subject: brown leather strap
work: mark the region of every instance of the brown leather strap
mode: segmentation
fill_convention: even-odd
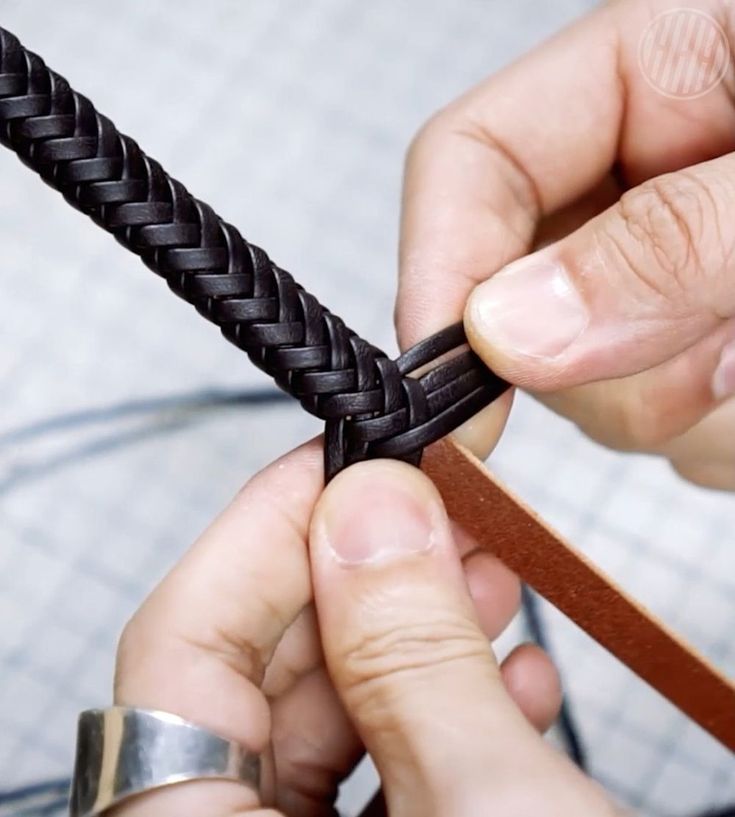
[[[661,694],[731,750],[735,752],[735,685],[619,587],[584,556],[546,525],[535,513],[503,486],[471,452],[451,440],[444,440],[426,449],[422,467],[439,489],[450,515],[475,537],[479,544],[496,555],[526,582]]]
[[[495,554],[524,580],[650,685],[731,750],[735,752],[735,686],[704,658],[629,596],[585,557],[550,528],[529,508],[496,479],[483,464],[466,449],[446,438],[425,450],[422,467],[440,491],[450,515],[475,537],[479,545]],[[379,792],[359,817],[386,817],[384,796]]]

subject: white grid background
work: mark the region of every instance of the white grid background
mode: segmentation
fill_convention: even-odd
[[[0,156],[0,244],[2,248],[0,334],[0,788],[69,772],[76,712],[108,701],[116,634],[150,588],[252,472],[317,430],[315,422],[296,408],[219,410],[197,419],[179,411],[50,434],[11,447],[2,443],[3,432],[58,413],[211,387],[264,386],[264,376],[124,251],[39,183],[11,155]],[[412,134],[435,109],[590,5],[586,0],[404,0],[309,0],[214,0],[162,0],[155,4],[0,0],[0,22],[63,74],[195,192],[256,241],[364,336],[390,350],[398,203],[403,152]],[[521,400],[493,464],[517,490],[615,577],[727,671],[735,675],[735,500],[684,485],[660,462],[608,453],[584,440],[575,429],[529,401]],[[735,798],[733,757],[686,720],[553,610],[546,615],[597,776],[633,807],[652,814],[682,815]],[[64,465],[67,453],[125,431],[143,435],[137,441]]]

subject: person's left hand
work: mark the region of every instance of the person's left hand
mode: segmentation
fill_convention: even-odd
[[[307,816],[333,815],[337,787],[364,754],[363,745],[326,671],[321,638],[328,653],[338,639],[384,639],[390,655],[389,636],[370,631],[380,619],[364,615],[369,598],[355,599],[354,580],[326,564],[312,540],[312,560],[316,566],[322,632],[320,637],[313,601],[307,538],[312,512],[323,487],[321,445],[311,442],[272,465],[250,482],[142,606],[125,629],[119,648],[115,690],[116,704],[170,711],[264,755],[262,800],[247,787],[224,781],[196,781],[141,795],[114,811],[124,817],[246,814],[273,817],[277,814]],[[505,628],[519,606],[519,581],[489,553],[477,552],[465,533],[455,529],[452,534],[462,557],[464,573],[483,633],[492,640]],[[526,645],[513,652],[501,666],[498,677],[509,694],[494,695],[522,713],[537,730],[546,730],[556,715],[560,701],[559,681],[549,660],[538,648]],[[343,531],[340,548],[359,547],[360,515],[371,501],[369,525],[382,525],[386,537],[407,496],[388,482],[381,494],[374,494],[376,462],[355,467],[373,469],[366,486],[348,469],[350,480],[341,482],[340,506],[354,515],[356,525]],[[401,579],[400,595],[412,615],[420,615],[434,638],[442,638],[441,603],[444,594],[457,592],[448,565],[431,584],[414,569]],[[412,475],[407,465],[386,463],[380,474],[403,469],[399,476],[404,483]],[[456,706],[477,707],[464,693],[448,691]],[[358,658],[359,648],[341,658],[343,665]],[[462,781],[462,758],[457,761],[458,786]],[[416,488],[429,481],[415,473]],[[413,648],[418,658],[420,635],[417,631]],[[467,744],[466,730],[457,736],[461,746]],[[448,673],[451,684],[462,674]],[[421,709],[421,689],[415,703]]]
[[[679,474],[696,484],[735,492],[735,311],[732,256],[735,235],[729,215],[735,195],[735,73],[730,55],[735,45],[735,5],[721,0],[696,0],[682,5],[671,0],[624,0],[596,4],[590,13],[439,111],[416,135],[406,160],[396,321],[400,345],[405,349],[462,317],[472,348],[491,369],[579,426],[591,438],[614,449],[655,454],[667,459]],[[672,13],[687,21],[692,15],[724,38],[726,73],[705,92],[687,97],[658,92],[641,66],[641,46],[648,27]],[[458,429],[458,438],[481,457],[488,456],[511,404],[508,395]],[[656,39],[657,58],[683,60],[691,77],[716,58],[692,37],[689,49],[679,49],[663,35]]]

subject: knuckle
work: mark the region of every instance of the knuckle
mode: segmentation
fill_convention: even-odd
[[[417,165],[420,159],[433,143],[436,137],[441,133],[445,133],[445,115],[440,111],[427,120],[419,129],[412,138],[406,151],[404,163],[404,167],[407,174]]]
[[[658,296],[671,300],[697,291],[697,284],[711,275],[713,269],[721,269],[730,251],[721,237],[725,234],[716,227],[720,222],[720,208],[709,186],[694,174],[682,172],[650,180],[622,195],[617,207],[617,217],[603,233],[602,240],[627,272]]]
[[[165,614],[165,598],[160,598],[154,593],[125,625],[118,640],[116,664],[118,672],[122,674],[157,655],[168,654],[189,657],[192,661],[213,660],[242,676],[260,681],[264,677],[265,669],[271,653],[269,646],[259,642],[257,633],[249,634],[215,622],[201,621],[194,626],[183,627],[176,617]]]
[[[654,453],[661,453],[662,448],[687,430],[692,421],[692,414],[677,401],[672,401],[668,381],[645,372],[622,381],[610,381],[611,388],[608,393],[607,405],[610,409],[607,433],[612,436],[612,446],[618,449]]]
[[[142,641],[145,636],[145,630],[138,625],[138,615],[136,614],[126,622],[118,640],[116,652],[114,685],[116,690],[120,688],[123,679],[128,673],[133,668],[140,662],[142,654],[146,649]]]
[[[598,395],[588,404],[583,403],[581,412],[574,404],[565,407],[562,402],[562,413],[567,414],[578,426],[584,434],[598,443],[609,448],[622,451],[648,451],[656,448],[668,441],[668,434],[664,428],[661,407],[654,403],[643,398],[637,388],[630,389],[622,386],[620,381],[608,381],[603,395]]]
[[[117,655],[116,662],[118,666],[123,665],[127,663],[131,655],[137,648],[138,640],[135,631],[135,618],[133,617],[125,624],[118,640],[116,655]]]
[[[389,625],[363,633],[345,646],[341,659],[343,687],[357,713],[368,714],[372,712],[391,711],[391,702],[405,690],[415,689],[415,685],[448,665],[459,665],[479,659],[487,660],[491,648],[471,621],[458,615],[453,617],[431,618],[407,626],[403,624]]]
[[[735,491],[735,472],[729,463],[723,464],[713,461],[691,460],[672,460],[671,465],[673,469],[679,476],[695,485],[706,488],[727,491]]]
[[[294,736],[292,723],[280,738],[281,744],[289,746],[289,751],[279,758],[279,766],[278,770],[279,786],[308,804],[316,810],[325,803],[335,802],[338,796],[342,769],[335,768],[332,764],[318,760],[314,761],[303,758],[319,757],[324,754],[323,745],[321,740],[307,741],[301,736]],[[293,752],[303,752],[303,757],[293,757]],[[279,738],[274,736],[274,743],[278,746]]]
[[[234,673],[260,683],[264,677],[266,666],[271,656],[271,651],[259,643],[256,637],[249,637],[247,633],[233,632],[228,628],[214,626],[201,637],[191,634],[181,636],[179,641],[194,655],[202,655],[214,658],[221,664],[230,668]]]

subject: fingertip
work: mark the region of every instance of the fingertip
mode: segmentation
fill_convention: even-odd
[[[325,488],[316,506],[316,513],[325,504],[347,498],[351,501],[356,492],[371,484],[386,483],[400,486],[408,492],[427,497],[436,498],[438,493],[431,480],[417,468],[407,463],[392,459],[373,459],[353,464],[336,475]]]
[[[314,505],[324,485],[323,442],[321,435],[286,453],[254,475],[243,485],[233,498],[230,504],[210,526],[207,534],[222,539],[238,539],[243,525],[250,525],[269,516],[279,516],[272,511],[281,511],[282,518],[291,520],[303,536]]]
[[[480,626],[489,640],[494,640],[505,630],[519,609],[521,596],[520,582],[517,576],[493,555],[485,552],[476,552],[464,561],[465,573],[470,594],[473,601]]]
[[[547,390],[565,385],[571,374],[569,367],[581,338],[590,324],[589,311],[573,277],[556,256],[557,251],[551,247],[513,262],[479,285],[472,291],[465,307],[464,326],[470,345],[487,366],[509,382],[533,390]]]
[[[498,344],[495,338],[496,330],[490,325],[485,294],[492,279],[481,283],[472,290],[467,300],[463,315],[463,323],[468,342],[471,348],[489,369],[515,385],[519,385],[515,371],[517,365],[512,354],[508,355],[505,350],[505,343]]]
[[[401,461],[388,459],[374,459],[353,464],[336,475],[326,486],[316,503],[311,520],[311,534],[321,541],[329,538],[329,532],[335,528],[335,523],[339,518],[349,523],[349,518],[369,520],[389,515],[407,504],[414,504],[429,510],[443,509],[443,504],[437,490],[429,478],[417,468]],[[342,531],[349,532],[349,527],[342,527]]]
[[[735,491],[735,467],[730,463],[724,463],[707,460],[690,460],[682,461],[672,460],[671,465],[675,472],[681,477],[697,486],[710,489],[731,492]]]
[[[559,674],[549,656],[538,646],[531,644],[522,644],[515,648],[503,662],[501,666],[501,676],[510,695],[529,722],[540,732],[546,732],[557,719],[562,701],[562,689]]]
[[[311,524],[312,559],[315,569],[315,584],[319,587],[321,572],[341,568],[375,565],[425,554],[439,544],[444,551],[451,540],[451,533],[441,497],[431,481],[418,469],[405,463],[391,460],[373,460],[355,464],[337,475],[323,493],[315,509]]]

